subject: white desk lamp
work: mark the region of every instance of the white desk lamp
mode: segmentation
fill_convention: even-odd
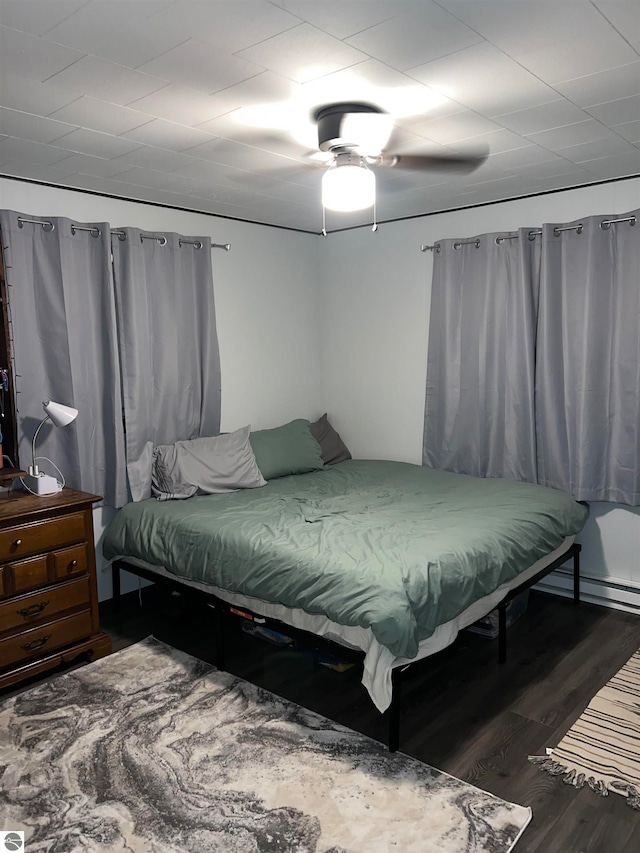
[[[28,477],[24,478],[24,482],[28,489],[38,495],[54,494],[61,490],[62,486],[55,477],[47,475],[40,471],[37,464],[36,449],[36,440],[42,426],[49,420],[57,427],[63,427],[73,422],[79,414],[77,409],[50,400],[43,402],[43,407],[46,414],[36,429],[32,441],[32,462],[28,470]]]

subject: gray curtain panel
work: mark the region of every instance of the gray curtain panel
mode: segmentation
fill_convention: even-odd
[[[538,288],[539,244],[528,239],[529,229],[521,229],[514,238],[496,242],[497,234],[489,234],[473,240],[439,240],[439,251],[434,250],[434,261],[428,351],[428,363],[423,450],[423,465],[475,476],[536,481],[536,455],[534,399],[535,340]]]
[[[0,217],[12,325],[20,463],[25,469],[31,463],[31,441],[36,427],[45,414],[41,402],[50,399],[79,409],[78,420],[62,429],[46,424],[38,436],[37,454],[50,458],[61,470],[68,486],[102,495],[106,504],[119,507],[126,502],[126,485],[120,378],[111,269],[109,226],[104,223],[90,223],[88,231],[75,229],[70,219],[42,216],[54,229],[27,222],[21,224],[18,218],[31,219],[35,217],[2,209]],[[55,475],[55,471],[43,460],[41,470]]]
[[[126,429],[127,475],[132,500],[141,500],[151,496],[151,477],[154,446],[170,444],[175,441],[215,435],[219,432],[221,396],[220,367],[213,289],[210,240],[204,237],[181,239],[179,234],[167,233],[155,240],[136,228],[124,228],[124,239],[112,234],[114,270]],[[197,241],[199,248],[186,240]]]
[[[544,224],[540,295],[536,395],[539,483],[570,492],[578,499],[640,505],[640,209],[629,214],[585,218],[568,230],[557,230],[553,224]],[[601,228],[604,220],[635,216],[635,225],[621,221]]]

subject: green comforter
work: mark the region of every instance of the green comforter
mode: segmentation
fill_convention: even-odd
[[[437,626],[455,617],[477,598],[485,596],[559,546],[565,537],[581,531],[589,511],[566,493],[539,486],[503,480],[473,478],[397,462],[350,460],[321,471],[277,479],[260,488],[167,502],[152,499],[124,506],[107,529],[103,549],[107,560],[128,555],[165,568],[179,576],[325,616],[342,625],[370,627],[377,640],[396,656],[411,658],[417,653],[419,640],[429,637]]]

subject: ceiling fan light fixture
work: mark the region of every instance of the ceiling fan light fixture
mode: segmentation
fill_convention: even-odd
[[[331,210],[344,212],[361,210],[373,206],[375,201],[376,187],[375,176],[373,172],[367,168],[362,159],[358,157],[358,162],[337,163],[324,174],[322,180],[322,206]]]

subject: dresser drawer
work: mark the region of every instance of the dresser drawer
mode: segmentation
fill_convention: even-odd
[[[58,580],[62,580],[79,574],[86,573],[88,565],[87,558],[87,545],[85,543],[66,549],[57,551],[50,555],[53,565],[54,576]]]
[[[84,606],[89,608],[90,594],[88,577],[84,577],[67,583],[50,586],[44,590],[15,598],[0,604],[0,636],[6,632],[16,628],[24,629],[35,623],[53,619],[62,612]]]
[[[45,585],[49,582],[48,565],[48,561],[47,554],[37,557],[9,564],[4,567],[6,575],[5,590],[5,595],[11,594],[12,592],[17,593]]]
[[[80,542],[86,539],[85,522],[83,513],[73,513],[60,518],[49,519],[0,530],[0,561],[3,562],[41,553],[55,548]]]
[[[92,627],[91,612],[88,610],[65,618],[23,631],[16,635],[0,640],[0,669],[37,657],[91,635]]]

